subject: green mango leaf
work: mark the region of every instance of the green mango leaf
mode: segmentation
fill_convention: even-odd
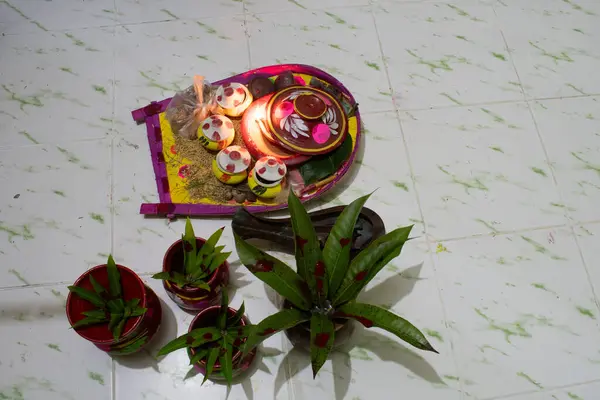
[[[147,308],[136,307],[136,308],[132,310],[131,315],[131,317],[135,317],[144,315],[147,311]]]
[[[111,313],[110,316],[110,320],[108,328],[111,332],[114,332],[114,330],[118,324],[123,318],[123,314],[121,313]]]
[[[310,319],[310,314],[297,309],[285,309],[277,313],[267,317],[258,324],[252,327],[247,341],[244,347],[244,353],[247,354],[255,347],[274,334],[282,330],[291,328]]]
[[[225,340],[223,340],[222,347],[226,348],[225,354],[221,355],[219,359],[221,367],[221,371],[227,382],[228,386],[231,386],[232,382],[233,367],[232,364],[232,356],[233,350],[232,345]]]
[[[205,282],[201,280],[199,280],[191,283],[191,286],[209,291],[211,290],[211,287]]]
[[[107,293],[105,288],[97,282],[91,274],[90,273],[89,278],[90,282],[95,292],[103,298],[104,298]]]
[[[197,262],[197,247],[196,238],[193,227],[191,221],[189,217],[186,218],[185,232],[182,236],[184,259],[184,267],[186,274],[191,275],[195,270]]]
[[[171,276],[169,272],[161,272],[153,275],[152,276],[153,279],[164,280],[171,280]]]
[[[225,253],[217,254],[211,261],[211,262],[208,267],[210,273],[214,272],[215,270],[225,262],[232,253],[231,252],[227,252]]]
[[[125,308],[125,304],[123,300],[119,298],[120,299],[116,299],[110,300],[106,303],[108,308],[111,313],[123,313]]]
[[[335,150],[327,154],[313,157],[299,168],[299,171],[306,185],[312,184],[317,182],[334,174],[349,157],[352,151],[352,139],[349,134],[342,144]]]
[[[214,252],[216,245],[222,234],[224,230],[224,226],[213,233],[208,239],[200,249],[199,254],[200,257],[207,255],[213,252]]]
[[[245,265],[247,269],[259,279],[264,282],[282,296],[288,300],[297,307],[304,310],[308,310],[312,307],[306,282],[292,269],[284,263],[253,246],[242,239],[238,235],[234,233],[237,252],[241,262]]]
[[[253,326],[249,325],[240,326],[236,326],[228,328],[227,331],[227,335],[228,337],[233,339],[232,344],[236,339],[240,339],[247,338],[250,334],[252,332]]]
[[[189,283],[189,282],[185,275],[179,272],[175,271],[171,271],[171,277],[169,280],[175,284],[180,287],[182,287]]]
[[[87,317],[72,325],[72,329],[76,329],[87,326],[100,324],[108,322],[108,320],[106,317],[102,318],[99,318]]]
[[[188,347],[192,347],[194,348],[202,345],[208,343],[216,341],[223,337],[222,330],[215,327],[207,327],[195,329],[188,334],[191,338],[188,342]]]
[[[111,254],[109,256],[107,262],[107,268],[109,284],[109,291],[110,295],[114,298],[120,298],[122,295],[121,278],[120,273]]]
[[[135,298],[126,302],[126,306],[130,308],[131,310],[136,309],[141,300],[139,298]]]
[[[320,243],[316,235],[315,230],[309,215],[306,210],[292,190],[290,190],[288,198],[288,207],[290,211],[292,226],[295,237],[295,254],[298,273],[307,283],[314,303],[321,305],[327,299],[328,285],[328,280],[326,274],[326,269],[321,252]]]
[[[367,285],[374,276],[371,271],[379,272],[382,267],[398,255],[402,247],[407,240],[412,226],[397,229],[379,238],[358,254],[352,261],[340,288],[333,298],[333,305],[337,306],[355,299],[363,288]]]
[[[229,328],[237,326],[240,322],[245,312],[245,306],[243,301],[240,307],[237,311],[234,316],[229,318],[227,322],[227,327]]]
[[[126,318],[122,318],[116,326],[112,331],[114,340],[118,340],[120,338],[124,328],[126,322]]]
[[[330,298],[334,297],[342,282],[347,273],[350,261],[350,254],[355,226],[363,206],[371,195],[369,194],[353,201],[350,205],[346,206],[336,221],[330,232],[323,250],[323,257],[327,270],[329,281],[329,288]]]
[[[216,325],[220,330],[224,330],[226,327],[226,323],[228,315],[228,296],[226,290],[222,290],[221,293],[221,303]]]
[[[157,354],[157,358],[158,357],[168,354],[174,351],[179,349],[189,347],[187,346],[192,344],[193,338],[190,334],[185,334],[174,339],[162,347]]]
[[[100,308],[105,308],[105,302],[100,295],[92,291],[76,286],[68,286],[68,290],[73,293],[77,295],[82,299],[88,301],[94,305]]]
[[[212,373],[217,359],[220,353],[220,347],[214,347],[210,349],[208,357],[206,371],[205,376],[203,380],[202,385],[206,382]]]
[[[104,310],[93,310],[89,311],[86,311],[82,312],[83,315],[89,317],[97,319],[101,319],[106,318],[106,311]]]
[[[437,352],[428,341],[424,335],[416,327],[406,320],[380,307],[372,305],[354,302],[350,302],[342,306],[336,310],[335,317],[346,318],[351,318],[361,322],[366,328],[379,327],[395,335],[404,341],[419,349],[428,351]]]
[[[209,352],[209,349],[200,349],[202,350],[197,350],[195,354],[190,359],[190,365],[195,365],[207,356]]]
[[[311,340],[310,347],[313,378],[315,377],[327,359],[333,345],[335,333],[333,321],[327,315],[319,314],[313,314],[311,318],[310,329]]]

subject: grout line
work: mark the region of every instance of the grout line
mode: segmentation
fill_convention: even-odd
[[[395,107],[396,120],[400,128],[402,142],[403,142],[404,151],[408,165],[415,197],[423,226],[425,237],[428,238],[427,227],[422,206],[417,188],[415,176],[407,141],[405,136],[399,111],[396,106],[396,98],[394,89],[392,85],[387,62],[381,41],[376,19],[371,6],[370,11],[378,42],[382,62],[386,75],[393,103]],[[444,327],[449,331],[448,315],[442,294],[438,275],[433,258],[431,243],[426,239],[427,250],[429,261],[433,269],[433,273],[437,291],[440,308],[442,312]],[[454,344],[451,340],[449,344],[453,364],[458,376],[462,376],[459,366],[458,355],[454,348]],[[458,387],[460,394],[460,398],[463,399],[465,395],[464,383],[461,377],[458,382]]]
[[[116,64],[117,51],[116,47],[118,26],[113,28],[113,44],[112,55],[113,59],[112,72],[112,95],[111,118],[111,127],[110,134],[111,138],[110,149],[110,201],[109,205],[110,217],[110,254],[114,254],[114,216],[115,212],[114,207],[114,177],[115,173],[114,168],[115,126],[116,102],[116,93],[117,89],[116,82]],[[111,356],[111,400],[117,400],[116,381],[116,360]],[[117,16],[118,15],[117,0],[113,0],[113,10]]]
[[[545,156],[556,192],[561,203],[565,204],[564,198],[560,189],[555,169],[550,157],[537,121],[531,102],[537,100],[528,100],[525,94],[524,87],[516,65],[513,59],[504,34],[501,28],[499,28],[501,33],[513,67],[522,90],[530,114],[533,121],[538,138]],[[583,268],[584,269],[597,311],[600,311],[600,301],[596,293],[592,280],[592,276],[584,256],[579,240],[575,231],[572,218],[569,210],[564,210],[564,216],[567,223],[567,227],[570,231],[577,248]]]
[[[481,400],[496,400],[507,399],[528,394],[535,394],[550,393],[557,390],[573,388],[587,385],[595,383],[600,382],[600,379],[596,379],[592,380],[586,381],[583,382],[565,385],[551,387],[547,387],[541,390],[532,390],[521,392],[504,395],[491,397],[486,398]]]
[[[250,35],[248,27],[248,11],[246,8],[246,4],[244,0],[243,4],[244,26],[244,30],[247,49],[248,61],[248,70],[251,70],[253,67],[250,44]]]
[[[449,242],[489,237],[504,236],[514,235],[522,233],[539,231],[540,230],[554,229],[565,228],[569,228],[568,222],[563,224],[551,225],[532,227],[523,228],[510,231],[503,231],[472,234],[474,235],[444,238],[435,238],[434,236],[430,235],[427,236],[429,240],[436,243],[443,242]]]

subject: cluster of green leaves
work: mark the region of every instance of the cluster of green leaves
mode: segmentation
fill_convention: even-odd
[[[112,332],[114,340],[118,340],[121,336],[126,322],[129,318],[136,317],[143,315],[148,309],[139,307],[140,299],[135,298],[127,301],[123,300],[123,292],[121,284],[121,276],[112,256],[113,255],[109,255],[106,266],[108,274],[108,290],[98,283],[91,274],[88,276],[94,291],[88,290],[78,286],[68,286],[69,291],[75,294],[84,300],[88,301],[94,305],[96,309],[83,312],[84,318],[72,325],[72,328],[76,329],[87,326],[108,323],[108,328]]]
[[[200,249],[197,249],[196,237],[189,216],[186,221],[185,233],[182,237],[184,260],[182,272],[174,270],[158,273],[151,276],[155,279],[167,280],[181,287],[189,286],[210,290],[207,280],[216,270],[229,256],[232,252],[222,252],[225,246],[215,246],[223,233],[223,228],[222,228],[213,233]]]
[[[251,325],[242,325],[242,319],[246,310],[243,302],[238,311],[231,317],[228,312],[228,295],[223,291],[220,309],[214,325],[197,328],[171,341],[159,350],[158,356],[165,355],[179,349],[185,348],[194,349],[195,353],[190,359],[190,365],[194,365],[201,361],[206,362],[206,371],[203,383],[212,375],[218,359],[220,366],[220,371],[230,386],[231,386],[233,370],[233,354],[240,349],[247,339],[251,329]]]
[[[309,215],[297,197],[290,191],[288,201],[296,243],[295,253],[297,272],[284,263],[251,245],[236,235],[236,246],[241,262],[258,278],[270,286],[292,304],[293,308],[283,310],[266,318],[252,329],[246,345],[247,351],[275,333],[303,323],[310,324],[312,370],[315,376],[326,360],[334,342],[334,319],[356,319],[368,328],[378,327],[388,331],[410,344],[422,350],[435,351],[422,333],[411,323],[381,307],[361,303],[354,301],[360,292],[386,264],[399,255],[404,244],[408,239],[412,226],[399,228],[377,239],[352,260],[350,254],[353,231],[361,210],[370,195],[359,198],[346,207],[336,221],[322,249]]]

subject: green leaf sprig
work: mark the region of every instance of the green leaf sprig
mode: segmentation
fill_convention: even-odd
[[[140,300],[137,298],[126,301],[123,298],[123,293],[120,272],[117,267],[112,256],[113,255],[109,255],[106,266],[108,274],[108,290],[97,282],[91,274],[89,276],[93,291],[88,290],[78,286],[68,286],[69,291],[92,304],[97,308],[89,311],[81,312],[86,317],[71,325],[73,329],[94,325],[108,323],[108,328],[112,332],[114,340],[118,340],[121,337],[126,321],[130,318],[141,316],[148,310],[139,306]]]
[[[171,341],[159,350],[158,356],[162,356],[183,348],[194,349],[195,354],[190,357],[190,365],[194,365],[201,361],[206,362],[206,373],[202,385],[215,371],[215,365],[218,359],[220,366],[220,371],[229,385],[231,385],[234,365],[233,360],[234,349],[239,350],[245,342],[251,329],[250,325],[245,325],[241,323],[246,309],[243,302],[238,311],[231,317],[228,313],[228,295],[223,291],[220,309],[214,325],[197,328]]]
[[[359,198],[344,208],[334,225],[322,249],[317,238],[313,224],[306,210],[294,193],[290,191],[288,202],[296,244],[295,253],[297,271],[274,257],[258,249],[236,235],[236,248],[241,261],[255,276],[267,284],[292,304],[292,308],[283,310],[266,318],[254,327],[246,343],[246,352],[275,333],[305,323],[310,327],[310,349],[314,377],[326,360],[333,346],[335,334],[334,320],[355,319],[368,328],[378,327],[388,331],[419,349],[436,352],[423,334],[410,322],[380,307],[356,302],[356,298],[361,291],[385,265],[398,256],[410,233],[412,226],[398,228],[375,240],[352,260],[350,254],[354,228],[362,208],[370,195]]]
[[[200,249],[197,249],[196,237],[189,216],[186,221],[185,232],[182,236],[184,260],[184,267],[182,272],[173,270],[166,272],[161,272],[153,275],[151,278],[170,281],[180,287],[189,286],[204,289],[208,291],[211,289],[206,280],[221,266],[231,254],[231,252],[222,252],[225,246],[215,246],[223,233],[224,227],[213,233]]]

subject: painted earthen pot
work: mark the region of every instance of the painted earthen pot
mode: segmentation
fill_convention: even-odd
[[[170,298],[181,308],[188,311],[201,311],[209,307],[220,304],[221,298],[221,290],[228,284],[229,278],[229,265],[226,260],[222,265],[218,267],[212,275],[210,275],[206,283],[210,286],[210,292],[204,289],[193,287],[181,287],[167,280],[163,280],[163,285]],[[178,240],[170,246],[165,255],[163,261],[163,272],[177,271],[182,272],[184,268],[183,240]],[[205,239],[197,237],[196,240],[198,250],[205,243]]]
[[[241,348],[234,348],[232,359],[233,368],[232,379],[249,369],[256,355],[256,348],[253,349],[244,357]],[[199,328],[215,326],[217,317],[221,306],[213,306],[202,311],[195,317],[190,325],[188,332],[192,331]],[[218,359],[214,366],[210,379],[217,381],[225,381]],[[204,375],[206,374],[206,361],[202,360],[194,364],[194,368]],[[248,318],[244,315],[241,320],[241,324],[245,326],[250,325]],[[228,316],[233,317],[238,310],[229,307],[228,312]],[[192,349],[188,348],[188,355],[190,359],[196,354],[196,349]],[[245,341],[241,341],[240,346],[241,347]]]
[[[227,83],[217,87],[216,96],[217,103],[225,115],[232,117],[240,117],[253,101],[253,96],[245,85],[238,83]]]
[[[258,160],[248,177],[248,185],[250,189],[256,196],[264,198],[274,198],[282,191],[282,182],[287,172],[287,166],[280,160],[271,156],[267,156]]]
[[[251,157],[249,151],[240,146],[230,146],[220,151],[212,163],[212,171],[220,182],[233,185],[243,182],[248,176],[247,170],[251,162]]]
[[[124,300],[140,299],[139,306],[148,310],[140,317],[129,318],[126,322],[121,337],[116,341],[108,327],[108,323],[79,328],[74,331],[85,339],[89,341],[101,350],[116,356],[136,353],[147,345],[159,329],[162,318],[162,311],[160,301],[152,289],[144,284],[138,275],[130,269],[121,265],[116,265],[120,273]],[[68,321],[72,325],[86,317],[81,313],[97,309],[91,303],[70,292],[67,298],[66,310]],[[108,274],[106,265],[100,265],[90,269],[78,278],[73,285],[94,291],[90,279],[91,275],[101,286],[108,287]]]
[[[325,91],[305,86],[290,86],[272,96],[267,105],[266,110],[268,130],[273,139],[280,143],[284,147],[296,153],[310,156],[329,153],[341,145],[347,134],[347,117],[339,101]]]
[[[200,125],[198,129],[198,139],[203,146],[212,151],[217,151],[225,148],[233,142],[235,135],[235,130],[233,124],[230,119],[222,115],[214,115],[205,119]]]

